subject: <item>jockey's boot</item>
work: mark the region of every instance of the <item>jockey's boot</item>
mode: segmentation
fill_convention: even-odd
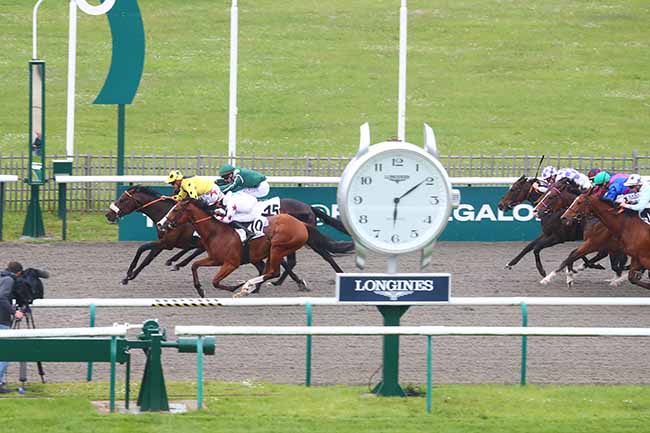
[[[254,235],[254,233],[245,225],[240,222],[236,221],[234,221],[230,222],[231,226],[237,229],[243,229],[246,235],[246,240],[245,242],[249,241]]]

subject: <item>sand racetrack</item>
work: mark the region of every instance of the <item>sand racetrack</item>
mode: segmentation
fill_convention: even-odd
[[[42,243],[2,242],[0,246],[0,264],[4,266],[10,259],[50,271],[52,276],[46,283],[46,298],[121,297],[196,297],[189,268],[171,273],[163,263],[173,252],[164,252],[128,286],[119,285],[139,243]],[[619,288],[611,288],[604,280],[612,275],[611,271],[589,270],[578,274],[575,288],[568,290],[562,276],[548,286],[540,286],[531,253],[512,270],[504,270],[503,265],[523,247],[524,243],[449,243],[439,243],[428,271],[452,272],[452,296],[607,296],[644,297],[650,293],[625,282]],[[648,341],[640,338],[549,338],[535,337],[528,340],[528,383],[650,383],[650,371],[647,367]],[[303,383],[305,378],[305,337],[225,337],[217,339],[217,354],[204,359],[206,379],[233,381],[251,380],[284,383]],[[434,341],[434,366],[433,379],[435,383],[519,383],[521,337],[436,337]],[[139,323],[148,318],[157,318],[173,338],[173,326],[183,324],[238,325],[305,325],[305,307],[216,307],[212,308],[98,308],[96,326],[106,326],[116,322]],[[380,337],[313,337],[312,383],[317,384],[365,384],[379,381],[382,345]],[[555,307],[529,306],[529,326],[599,326],[650,327],[650,307]],[[454,325],[519,326],[522,320],[519,307],[494,307],[420,306],[411,308],[402,318],[402,325]],[[308,281],[311,293],[297,292],[295,283],[288,281],[280,288],[267,286],[255,297],[319,296],[330,297],[335,295],[334,274],[330,267],[309,249],[299,254],[296,272]],[[314,325],[382,325],[381,317],[375,307],[344,306],[340,307],[314,307]],[[426,376],[426,339],[422,337],[401,337],[400,383],[424,383]],[[35,308],[35,320],[38,327],[88,326],[88,310],[75,308]],[[163,357],[166,379],[194,380],[196,376],[196,356],[166,350]],[[78,364],[45,364],[49,381],[80,381],[85,379],[85,366]],[[543,251],[542,256],[547,271],[552,270],[577,244],[569,243]],[[229,293],[212,289],[210,283],[214,271],[204,268],[199,274],[211,297],[230,297]],[[254,267],[245,266],[228,279],[232,282],[255,276]],[[145,356],[134,354],[133,378],[138,381]],[[346,272],[354,272],[353,255],[336,259]],[[376,256],[369,259],[368,271],[384,271],[382,261]],[[417,271],[414,257],[400,262],[400,271]],[[104,365],[96,365],[95,378],[106,379],[108,368]],[[10,382],[18,377],[15,363],[9,370]],[[30,380],[37,381],[36,369],[30,365]]]

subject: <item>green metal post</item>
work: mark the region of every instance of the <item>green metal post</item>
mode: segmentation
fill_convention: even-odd
[[[5,190],[5,186],[4,182],[0,182],[0,241],[4,240],[3,239],[3,216],[4,208]]]
[[[45,233],[42,214],[40,206],[39,193],[40,184],[31,184],[31,192],[30,201],[26,218],[23,229],[23,235],[31,237],[43,237]]]
[[[382,381],[371,392],[383,396],[400,396],[404,398],[405,394],[399,383],[399,335],[385,335],[383,338],[383,376]],[[404,306],[382,305],[377,307],[383,316],[384,326],[400,326],[400,317],[408,310],[409,306]]]
[[[306,340],[306,378],[305,383],[307,387],[311,386],[311,372],[312,350],[312,335],[307,335]],[[306,304],[307,326],[312,326],[312,307],[310,303]]]
[[[161,330],[157,321],[153,320],[149,320],[144,323],[142,333],[138,338],[147,344],[144,349],[147,356],[145,367],[138,398],[138,404],[141,411],[169,411],[169,407],[161,360],[162,352],[162,342],[164,338],[164,334]]]
[[[197,408],[198,410],[202,409],[203,405],[203,336],[198,336],[196,344],[197,344]]]
[[[59,195],[59,208],[60,217],[62,220],[62,240],[67,240],[67,184],[60,184]]]
[[[427,393],[426,401],[427,413],[431,413],[432,407],[432,337],[427,335],[427,389],[426,393]]]
[[[95,304],[90,304],[89,311],[90,318],[89,322],[89,326],[91,327],[95,327],[95,314],[96,308]],[[93,363],[88,361],[87,366],[87,380],[88,382],[92,381],[92,375]]]
[[[526,361],[527,355],[527,336],[523,335],[522,338],[522,343],[521,366],[521,370],[520,385],[526,385],[526,367],[527,359]],[[528,320],[527,309],[527,305],[524,303],[521,304],[522,318],[522,326],[527,327]]]
[[[124,175],[125,147],[125,104],[118,104],[117,135],[117,175],[119,176]],[[123,184],[117,183],[116,188]]]
[[[125,383],[125,409],[129,411],[130,405],[130,384],[131,362],[131,358],[129,353],[126,364]]]
[[[115,410],[115,393],[116,371],[116,363],[117,351],[116,336],[111,337],[110,360],[110,395],[109,399],[110,411],[112,414]]]

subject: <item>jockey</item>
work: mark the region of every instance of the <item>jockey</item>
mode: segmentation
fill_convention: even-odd
[[[211,178],[196,176],[191,177],[183,178],[180,184],[180,189],[177,195],[173,197],[176,201],[180,201],[188,197],[201,200],[209,206],[211,206],[224,199],[224,194]]]
[[[612,176],[607,171],[602,171],[595,176],[593,182],[598,188],[594,191],[603,198],[612,202],[616,202],[619,197],[627,192],[629,188],[624,185],[628,178],[628,175],[619,173]]]
[[[181,183],[184,178],[183,173],[179,170],[171,170],[168,175],[167,179],[164,182],[173,186],[174,190],[173,194],[178,194],[180,190],[181,186]]]
[[[596,175],[602,171],[600,168],[591,168],[588,173],[587,176],[592,183]]]
[[[257,199],[268,195],[270,188],[269,184],[264,175],[255,171],[248,169],[242,169],[229,164],[224,164],[220,169],[220,175],[223,181],[220,185],[221,190],[226,194],[224,201],[227,211],[224,217],[224,222],[234,221],[247,222],[253,221],[257,215],[253,214],[257,203]]]
[[[650,184],[642,179],[640,175],[636,174],[632,174],[625,182],[625,186],[630,187],[630,192],[638,194],[635,200],[633,201],[621,203],[620,206],[629,209],[638,211],[641,218],[644,219],[650,219],[650,195]]]
[[[588,176],[572,168],[563,168],[558,170],[554,182],[558,182],[560,180],[564,178],[568,178],[575,182],[578,186],[584,190],[588,190],[591,186],[591,182]]]

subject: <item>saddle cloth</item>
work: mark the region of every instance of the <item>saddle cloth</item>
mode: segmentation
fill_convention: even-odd
[[[639,216],[643,222],[644,222],[649,225],[650,225],[650,208],[647,208],[639,212]]]
[[[278,215],[280,212],[280,197],[274,197],[270,199],[261,201],[256,204],[252,213],[255,217],[252,221],[248,222],[238,221],[243,224],[247,224],[247,228],[254,233],[251,240],[264,236],[263,230],[268,224],[268,216]],[[246,241],[246,232],[241,229],[234,229],[240,237],[242,243]]]

